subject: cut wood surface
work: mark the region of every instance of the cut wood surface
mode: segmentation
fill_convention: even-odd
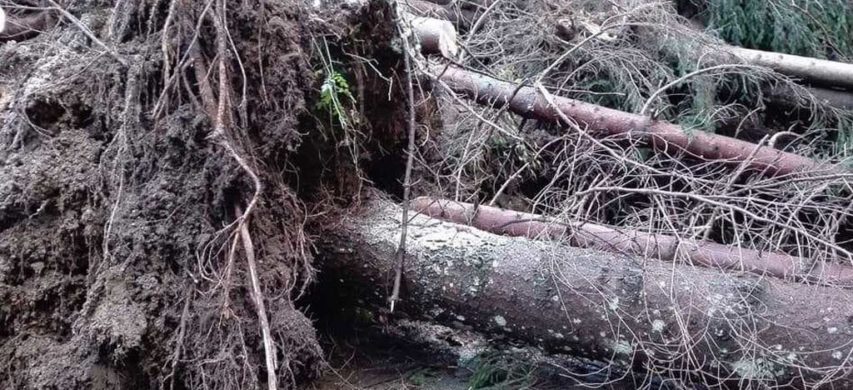
[[[463,225],[450,223],[419,215],[410,220],[401,310],[412,316],[449,324],[457,324],[537,345],[553,352],[563,352],[612,363],[618,368],[638,368],[673,369],[685,376],[692,375],[700,382],[746,379],[773,385],[810,386],[818,379],[835,379],[840,389],[852,385],[849,374],[853,325],[849,317],[853,310],[853,291],[785,282],[773,278],[737,277],[713,270],[635,258],[522,238],[496,235]],[[361,214],[344,218],[336,227],[320,237],[318,259],[321,272],[350,296],[385,307],[386,287],[394,262],[401,224],[399,207],[386,201],[369,200]]]
[[[470,25],[474,23],[478,15],[477,9],[464,8],[464,5],[444,4],[440,4],[433,2],[418,0],[407,0],[403,4],[409,12],[418,16],[435,18],[449,21],[461,29],[467,29]]]
[[[820,262],[814,267],[807,266],[812,263],[807,259],[782,253],[770,252],[741,248],[706,241],[682,239],[670,235],[649,233],[584,222],[570,221],[565,222],[535,214],[519,212],[486,206],[420,196],[412,201],[412,209],[428,216],[450,222],[469,225],[481,230],[503,235],[559,240],[565,241],[573,246],[597,249],[620,254],[671,261],[682,259],[694,265],[733,271],[747,272],[789,280],[808,281],[846,288],[853,288],[853,267]]]
[[[459,49],[456,42],[457,37],[455,27],[449,21],[434,18],[417,16],[407,14],[406,16],[421,47],[421,51],[425,54],[439,54],[446,58],[451,58],[455,57]]]
[[[680,126],[666,122],[651,120],[646,117],[562,97],[554,97],[555,108],[599,138],[618,136],[644,141],[659,152],[670,153],[682,152],[695,158],[732,164],[746,163],[751,169],[771,175],[785,175],[819,168],[820,164],[814,160],[798,155],[720,135],[702,132],[687,133]],[[498,108],[506,106],[513,112],[522,116],[558,123],[562,122],[560,114],[549,105],[545,97],[532,87],[516,85],[452,66],[434,68],[433,73],[453,91],[483,104]]]

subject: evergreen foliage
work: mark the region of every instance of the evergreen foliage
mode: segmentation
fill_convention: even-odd
[[[745,47],[834,60],[841,60],[853,58],[853,3],[846,0],[706,0],[702,14],[709,29],[718,33],[721,38],[733,44]]]

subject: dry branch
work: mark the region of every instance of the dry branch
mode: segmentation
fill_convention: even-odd
[[[610,362],[618,368],[643,367],[676,375],[691,376],[703,382],[744,379],[762,382],[766,385],[790,383],[806,387],[821,379],[838,379],[838,389],[851,384],[849,373],[853,325],[848,318],[853,306],[853,291],[783,282],[775,279],[739,278],[711,270],[652,261],[641,262],[629,257],[512,237],[498,236],[461,225],[443,222],[420,215],[409,221],[408,264],[405,271],[406,289],[400,309],[414,315],[445,323],[461,322],[478,330],[501,334],[553,350]],[[400,208],[385,202],[373,201],[362,215],[345,218],[341,227],[322,236],[319,248],[322,271],[348,294],[384,307],[382,284],[393,267],[400,225]]]
[[[658,121],[642,116],[562,97],[555,97],[554,102],[560,112],[551,109],[545,97],[531,87],[517,85],[455,67],[437,68],[433,72],[439,76],[439,80],[455,92],[462,94],[480,103],[498,108],[508,106],[509,110],[524,117],[560,123],[562,114],[573,120],[599,138],[619,136],[646,142],[656,150],[665,153],[682,152],[699,159],[735,164],[746,163],[754,170],[772,175],[784,175],[818,168],[820,164],[814,160],[794,154],[715,134],[700,132],[688,134],[679,126],[666,122]]]
[[[811,269],[806,266],[812,263],[807,259],[782,253],[766,252],[724,245],[713,242],[683,239],[670,235],[649,233],[584,222],[570,221],[564,222],[534,214],[427,197],[419,197],[412,201],[412,208],[419,213],[449,222],[470,225],[478,229],[497,234],[522,237],[567,240],[570,245],[641,257],[672,261],[683,259],[693,265],[772,276],[782,279],[814,281],[834,286],[853,287],[853,268],[836,264],[820,263]]]

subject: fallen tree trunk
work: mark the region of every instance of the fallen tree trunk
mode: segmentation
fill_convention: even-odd
[[[681,152],[696,158],[734,164],[745,164],[753,170],[771,175],[785,175],[819,168],[820,164],[814,160],[794,154],[715,134],[700,132],[688,134],[679,126],[666,122],[654,121],[642,116],[562,97],[554,97],[556,111],[541,94],[532,87],[520,86],[452,66],[436,68],[434,73],[438,75],[438,79],[455,92],[462,94],[480,103],[498,108],[508,106],[509,110],[523,116],[562,124],[561,113],[594,132],[597,137],[621,136],[646,142],[656,150],[663,153]]]
[[[845,110],[853,110],[853,92],[814,87],[806,87],[809,93],[821,104],[838,109]],[[799,94],[790,87],[783,87],[771,88],[767,94],[768,100],[775,105],[782,106],[789,109],[800,107],[811,107],[811,100]]]
[[[853,291],[782,282],[774,279],[738,278],[711,270],[657,262],[517,238],[494,235],[461,225],[443,222],[419,214],[409,222],[403,300],[400,308],[410,315],[450,324],[460,322],[475,329],[535,344],[552,352],[562,352],[613,363],[618,368],[645,369],[707,384],[732,381],[731,385],[745,385],[739,380],[753,381],[755,386],[793,384],[803,388],[821,381],[836,381],[840,389],[853,384],[849,375],[851,350]],[[363,215],[346,217],[339,226],[320,237],[318,262],[325,275],[358,299],[384,306],[386,293],[381,286],[393,268],[400,229],[400,208],[386,202],[370,201]]]
[[[808,266],[811,262],[807,259],[782,253],[766,252],[724,245],[712,242],[696,240],[683,240],[671,235],[649,233],[584,222],[562,222],[534,214],[524,213],[487,206],[426,197],[419,197],[412,201],[412,208],[419,213],[449,222],[469,225],[481,230],[503,235],[560,240],[564,240],[573,246],[595,249],[627,255],[670,261],[683,260],[694,265],[732,271],[747,272],[789,280],[814,282],[831,286],[853,288],[853,268],[837,264],[828,264],[820,262],[813,267]]]
[[[767,67],[784,74],[805,79],[819,84],[849,88],[853,88],[853,64],[818,59],[774,52],[769,52],[732,46],[725,49],[748,63]]]

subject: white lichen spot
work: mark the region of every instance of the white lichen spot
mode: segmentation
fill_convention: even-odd
[[[502,327],[506,326],[507,322],[505,318],[499,315],[498,315],[493,318],[494,322],[499,326]]]
[[[557,302],[559,301],[559,297],[558,295],[554,295],[551,299],[552,301]]]
[[[633,353],[634,349],[632,344],[626,341],[622,340],[618,340],[613,342],[612,347],[613,351],[618,354],[629,355]]]
[[[620,298],[616,297],[614,299],[610,301],[608,307],[609,305],[610,310],[615,311],[617,311],[619,308],[619,299]]]
[[[838,328],[836,327],[828,327],[827,330],[829,334],[836,334],[838,332]]]
[[[606,337],[606,333],[602,331],[603,332],[601,332],[598,334],[602,337]]]
[[[563,339],[564,337],[564,335],[563,334],[558,332],[558,333],[553,334],[555,335],[553,336],[558,339]]]
[[[581,324],[582,322],[583,321],[579,318],[576,318],[572,320],[572,323],[575,324]]]
[[[772,363],[760,358],[752,360],[750,359],[741,359],[731,364],[732,369],[741,377],[748,380],[768,380],[772,379],[776,376],[772,368]]]
[[[665,321],[658,319],[656,319],[652,321],[652,330],[655,332],[660,333],[665,329],[666,325]]]
[[[837,360],[841,360],[843,357],[843,353],[839,351],[836,351],[832,353],[832,357]]]
[[[456,319],[461,322],[464,322],[466,319],[467,318],[461,315],[456,315]]]

